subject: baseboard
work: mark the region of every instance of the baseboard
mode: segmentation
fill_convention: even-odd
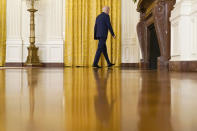
[[[197,61],[170,61],[169,64],[169,70],[172,71],[187,72],[196,72],[197,70]]]
[[[139,68],[139,63],[123,63],[122,62],[121,67],[128,67]]]
[[[64,63],[42,63],[42,67],[52,67],[50,68],[57,67],[64,67]],[[7,63],[6,62],[5,67],[25,67],[24,64],[25,63]],[[139,63],[123,63],[122,62],[121,67],[128,67],[139,68]]]
[[[42,63],[42,66],[38,66],[41,67],[52,67],[50,68],[59,67],[64,67],[64,63]],[[25,63],[7,63],[6,62],[5,67],[27,67],[23,64]],[[29,67],[31,66],[26,66]]]
[[[64,63],[42,63],[43,65],[43,67],[64,67]]]
[[[7,63],[6,62],[5,67],[23,67],[23,63]]]

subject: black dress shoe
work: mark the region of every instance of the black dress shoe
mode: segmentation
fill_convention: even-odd
[[[92,67],[97,68],[101,68],[101,67],[97,65],[93,65]]]
[[[112,64],[112,63],[107,66],[110,67],[111,67],[115,65],[116,64]]]

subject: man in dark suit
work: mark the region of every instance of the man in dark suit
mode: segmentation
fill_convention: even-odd
[[[106,42],[108,34],[108,30],[110,30],[111,33],[114,38],[115,38],[115,33],[114,35],[113,29],[111,25],[109,14],[110,8],[107,6],[106,5],[103,9],[103,11],[98,17],[97,15],[96,22],[94,29],[94,38],[95,40],[99,40],[98,47],[95,57],[93,65],[93,67],[102,68],[98,66],[99,58],[100,60],[101,53],[103,53],[106,60],[108,64],[108,67],[110,67],[114,65],[114,64],[111,63],[109,59],[107,51]]]

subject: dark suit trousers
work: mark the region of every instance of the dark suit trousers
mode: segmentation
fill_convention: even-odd
[[[109,66],[110,62],[111,63],[109,59],[107,51],[106,42],[107,39],[105,38],[99,38],[98,48],[96,53],[93,65],[98,65],[99,60],[102,52]]]

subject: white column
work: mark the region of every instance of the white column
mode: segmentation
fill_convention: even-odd
[[[191,15],[192,19],[192,40],[191,51],[191,55],[192,59],[197,60],[197,36],[196,38],[197,34],[197,1],[195,0],[194,0],[192,4],[192,17]]]
[[[197,23],[196,25],[197,19],[197,10],[196,5],[197,5],[195,0],[179,0],[176,4],[174,10],[172,11],[171,20],[172,33],[171,46],[171,61],[192,61],[197,60],[197,41],[196,37],[197,29]]]
[[[138,40],[137,35],[136,27],[138,20],[139,16],[137,11],[136,10],[136,5],[132,2],[134,1],[128,0],[123,0],[122,3],[122,38],[122,63],[139,63],[140,59],[140,53]]]

